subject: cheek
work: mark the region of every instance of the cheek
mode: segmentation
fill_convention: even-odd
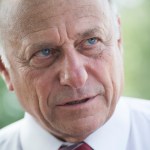
[[[22,68],[21,67],[19,68],[12,68],[11,73],[12,76],[11,76],[16,94],[21,104],[26,111],[31,113],[35,115],[41,113],[43,105],[46,106],[47,102],[47,98],[50,93],[52,87],[49,85],[52,85],[50,80],[51,78],[50,76],[46,78],[46,76],[42,73],[40,73],[34,70],[30,70],[25,68],[26,67]],[[20,71],[17,71],[18,70]]]
[[[116,52],[116,55],[114,56],[116,56],[113,60],[113,65],[111,69],[111,72],[113,72],[112,80],[116,87],[116,91],[119,91],[121,93],[123,87],[124,79],[123,63],[123,59],[121,53],[120,52]]]
[[[112,72],[111,74],[108,62],[104,61],[106,60],[101,59],[100,60],[96,60],[95,62],[95,59],[92,63],[92,60],[89,66],[89,72],[92,77],[95,78],[96,81],[104,87],[105,92],[105,96],[108,101],[111,99],[111,95],[110,94],[112,91],[113,90],[111,78]]]
[[[15,73],[12,71],[11,75],[13,84],[14,86],[14,90],[18,98],[18,99],[23,107],[26,111],[31,112],[32,109],[33,111],[33,108],[30,108],[34,106],[35,108],[37,105],[35,103],[36,95],[35,88],[32,83],[33,81],[34,80],[30,80],[25,76],[24,72],[19,71],[19,73]],[[33,102],[34,104],[32,104]]]
[[[88,68],[91,75],[100,83],[104,86],[105,92],[105,96],[107,100],[108,105],[109,104],[113,101],[116,102],[116,101],[120,95],[120,94],[122,90],[123,74],[122,59],[119,53],[116,54],[112,52],[113,53],[109,53],[105,52],[99,59],[91,60]],[[96,69],[95,67],[96,65]]]
[[[55,75],[50,74],[47,73],[43,74],[38,75],[38,76],[34,83],[35,83],[36,95],[37,93],[38,101],[39,108],[40,110],[42,115],[43,115],[46,119],[49,112],[51,115],[51,111],[52,111],[55,104],[55,100],[51,99],[52,96],[51,96],[54,92],[55,91],[57,90],[56,85],[57,87],[57,82],[55,76]]]

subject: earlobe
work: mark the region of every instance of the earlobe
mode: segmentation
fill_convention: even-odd
[[[7,86],[7,88],[11,91],[13,91],[14,90],[13,85],[11,81],[9,73],[4,64],[0,56],[0,74],[5,82]]]

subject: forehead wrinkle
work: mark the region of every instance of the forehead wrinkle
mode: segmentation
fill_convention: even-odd
[[[34,8],[30,9],[30,7],[33,7],[30,3],[30,1],[26,0],[22,5],[22,1],[24,0],[18,0],[12,1],[14,0],[9,0],[10,2],[9,6],[8,4],[8,0],[6,0],[1,7],[2,7],[1,10],[2,13],[4,18],[3,19],[4,22],[6,19],[5,19],[7,15],[7,20],[7,21],[11,21],[11,23],[14,22],[18,22],[18,21],[23,19],[24,14],[25,14],[30,10],[34,10],[32,9]],[[38,5],[38,3],[35,4]],[[28,6],[28,7],[26,6],[27,4]]]
[[[0,14],[1,18],[2,21],[0,21],[1,25],[1,30],[3,27],[3,29],[8,35],[11,31],[12,35],[12,36],[16,34],[15,38],[16,37],[19,36],[23,29],[24,28],[28,27],[28,29],[31,29],[32,25],[30,21],[29,22],[29,18],[31,18],[31,22],[32,20],[32,15],[33,17],[33,18],[37,18],[37,15],[40,14],[39,16],[41,15],[44,9],[44,6],[50,7],[46,3],[50,1],[44,1],[47,2],[43,4],[43,1],[39,0],[32,1],[28,0],[16,0],[14,1],[12,0],[12,3],[11,2],[9,6],[7,2],[7,0],[5,2],[4,0],[3,8],[0,10],[2,13]],[[39,8],[43,8],[43,9],[39,9]],[[34,25],[33,29],[35,27]],[[30,15],[31,17],[29,17]],[[3,15],[2,14],[3,12]]]
[[[88,5],[84,5],[82,6],[77,8],[73,8],[72,11],[75,12],[74,15],[76,18],[81,18],[87,16],[94,16],[100,18],[103,16],[104,12],[103,10],[98,8],[94,6]]]
[[[51,9],[48,7],[50,7],[49,3],[47,4],[46,2],[46,4],[41,2],[41,1],[38,3],[36,3],[32,5],[27,7],[28,8],[23,8],[25,9],[24,13],[21,13],[24,15],[18,16],[18,20],[17,21],[24,19],[25,20],[29,18],[29,17],[32,18],[36,18],[39,14],[39,16],[45,12],[42,10],[49,8],[47,9]],[[46,5],[47,8],[43,7]],[[21,12],[23,11],[21,10],[20,10]],[[33,8],[34,6],[34,10]],[[44,9],[41,9],[42,8]],[[19,12],[18,13],[19,15]]]
[[[58,15],[47,17],[49,18],[43,18],[43,16],[41,20],[34,20],[34,24],[36,24],[40,25],[38,26],[40,27],[36,28],[35,27],[33,24],[33,28],[32,29],[30,25],[29,28],[30,26],[29,30],[30,29],[27,33],[25,30],[26,35],[25,33],[22,37],[23,39],[27,37],[29,35],[33,33],[39,32],[39,31],[48,29],[53,28],[54,28],[55,24],[56,25],[54,21],[52,20],[55,20],[57,22],[54,18],[60,19],[61,20],[62,18],[65,19],[62,17],[60,17],[64,15],[62,14],[58,14]],[[104,32],[104,26],[108,26],[106,25],[108,24],[104,25],[103,19],[107,17],[103,17],[105,16],[105,13],[102,13],[102,15],[97,15],[99,16],[95,15],[97,14],[93,15],[91,13],[87,14],[86,12],[86,15],[78,16],[79,15],[75,13],[73,17],[72,15],[71,18],[74,18],[72,19],[76,21],[74,22],[79,22],[80,18],[82,22],[83,21],[85,21],[81,19],[84,18],[85,18],[85,19],[90,17],[95,18],[100,21],[98,22],[102,25],[100,30],[100,26],[99,29],[97,27],[97,32],[98,30],[101,31],[102,35]],[[79,12],[79,14],[81,14],[79,10],[82,10],[82,7],[80,7],[78,8],[72,9],[77,11],[73,11],[75,12]],[[84,5],[84,9],[86,7],[87,9],[87,13],[89,9],[87,8],[92,7],[88,5]],[[66,23],[66,25],[70,22],[67,22],[69,20],[65,21]],[[68,11],[63,12],[68,14]],[[53,22],[53,25],[51,25],[51,22]],[[68,20],[68,17],[67,18]],[[36,21],[38,22],[35,22]]]
[[[52,19],[53,21],[55,17],[57,17],[61,18],[61,16],[51,16],[53,17],[49,17],[45,19],[41,20],[36,20],[38,21],[33,23],[36,24],[38,24],[38,28],[36,28],[33,24],[32,26],[28,26],[28,29],[25,29],[21,31],[23,32],[22,36],[19,37],[23,39],[25,38],[29,35],[33,33],[39,32],[43,30],[44,32],[44,30],[48,30],[53,28],[57,28],[56,24],[57,25],[58,25],[56,21],[55,23],[54,20],[52,25],[51,23]],[[43,21],[46,20],[48,21]]]
[[[88,5],[84,5],[83,7],[72,9],[67,9],[62,11],[58,13],[57,12],[53,13],[42,12],[42,13],[37,13],[30,17],[30,20],[32,20],[27,22],[31,22],[38,21],[34,23],[37,24],[41,22],[43,22],[47,20],[52,20],[53,22],[54,18],[60,17],[58,18],[63,18],[63,16],[67,15],[71,11],[75,12],[75,15],[73,15],[77,17],[75,18],[81,18],[82,17],[81,14],[83,14],[78,11],[84,9],[82,8],[86,6],[87,7],[92,7]],[[46,13],[47,14],[51,14],[52,15],[45,17],[47,18],[41,17],[42,15],[43,14],[44,17]],[[38,19],[37,14],[40,14],[40,18],[42,18],[40,20],[36,20],[37,17]],[[89,12],[89,9],[86,11]],[[52,10],[51,12],[53,12]]]
[[[73,12],[73,13],[76,17],[77,18],[82,17],[82,13],[84,16],[86,12],[86,16],[88,14],[94,14],[96,9],[95,6],[87,5],[83,5],[77,8],[74,8],[70,7],[65,9],[59,10],[59,14],[57,11],[58,10],[53,9],[56,7],[53,8],[53,6],[49,7],[51,5],[47,5],[47,7],[43,9],[48,10],[48,12],[46,11],[42,11],[44,10],[40,11],[38,9],[38,12],[34,13],[30,13],[34,11],[33,10],[28,14],[30,14],[30,18],[27,14],[27,17],[25,17],[25,20],[28,20],[28,22],[32,22],[31,23],[35,21],[36,22],[38,23],[46,20],[53,19],[55,17],[57,17],[69,14],[69,12]],[[48,17],[45,17],[46,15]],[[99,10],[98,12],[100,13]],[[40,21],[37,20],[39,19]],[[43,15],[44,17],[42,17]]]
[[[22,7],[21,7],[23,0],[3,0],[3,2],[0,7],[0,27],[3,33],[7,39],[11,40],[12,42],[14,38],[15,40],[19,39],[19,35],[21,30],[19,27],[19,22],[23,19],[22,15],[23,16],[25,12],[28,12],[28,9],[33,6],[31,6],[28,4],[32,1],[27,0],[23,2],[26,2],[28,6],[27,8],[24,4],[22,9]],[[40,0],[39,1],[37,0],[36,3],[38,5],[40,5]]]
[[[104,13],[102,7],[97,6],[89,1],[91,5],[86,5],[83,3],[81,4],[76,8],[73,7],[73,3],[71,2],[72,6],[68,7],[64,5],[62,9],[60,5],[59,8],[61,9],[60,13],[59,10],[57,13],[58,7],[56,10],[56,6],[53,0],[54,5],[49,2],[51,1],[44,1],[44,5],[41,1],[38,1],[33,3],[28,0],[26,0],[27,2],[26,1],[27,6],[29,2],[30,5],[28,7],[24,6],[26,9],[21,9],[16,13],[20,14],[19,11],[23,11],[20,15],[15,18],[17,18],[14,25],[14,30],[17,29],[18,35],[21,35],[21,37],[25,37],[32,32],[37,32],[43,29],[50,28],[56,25],[56,21],[57,22],[55,18],[57,18],[61,20],[64,16],[65,15],[68,17],[70,15],[69,11],[73,12],[73,16],[70,16],[76,20],[79,19],[91,16],[92,17],[97,17],[97,18],[102,20],[103,16],[104,18]],[[36,10],[34,9],[33,11],[33,6],[35,6]],[[42,7],[44,8],[44,12],[41,8]],[[42,6],[46,6],[46,9],[45,7]],[[55,19],[55,23],[54,21]]]
[[[47,13],[47,11],[39,10],[39,11],[32,10],[22,16],[18,17],[18,18],[15,22],[14,27],[14,31],[16,27],[18,31],[22,31],[19,34],[22,32],[23,32],[23,35],[22,37],[28,35],[29,34],[31,33],[29,32],[37,32],[48,27],[49,28],[53,27],[55,24],[56,21],[55,18],[61,18],[61,15],[62,17],[64,13],[61,13],[57,14],[56,12],[52,11],[50,11],[50,13]],[[48,11],[50,9],[48,5],[47,4],[47,8]],[[52,22],[54,25],[51,25]],[[28,15],[29,13],[30,15],[30,16]],[[38,10],[38,8],[36,9]],[[50,14],[50,16],[48,15]],[[28,32],[26,33],[24,32]],[[40,7],[41,9],[41,6]],[[25,33],[25,35],[24,34]]]
[[[35,31],[31,33],[26,34],[26,35],[21,38],[22,41],[26,41],[26,39],[29,39],[33,37],[31,36],[36,36],[37,38],[36,33],[40,35],[41,31],[42,33],[48,31],[50,29],[55,29],[55,27],[48,27],[50,28],[46,28]],[[57,31],[57,30],[56,29],[56,31]]]

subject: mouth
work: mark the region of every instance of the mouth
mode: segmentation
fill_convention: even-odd
[[[58,106],[71,106],[80,105],[85,103],[95,98],[97,96],[92,96],[94,97],[90,97],[79,100],[76,100],[64,103],[64,104]]]
[[[86,98],[86,99],[74,101],[66,103],[65,105],[76,105],[81,104],[86,102],[91,98]]]

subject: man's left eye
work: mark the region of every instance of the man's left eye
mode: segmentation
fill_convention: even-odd
[[[85,43],[88,47],[89,46],[96,44],[98,41],[98,39],[94,37],[94,38],[87,39]]]
[[[51,49],[47,48],[45,49],[44,49],[40,51],[40,55],[45,56],[49,56],[51,53]]]

